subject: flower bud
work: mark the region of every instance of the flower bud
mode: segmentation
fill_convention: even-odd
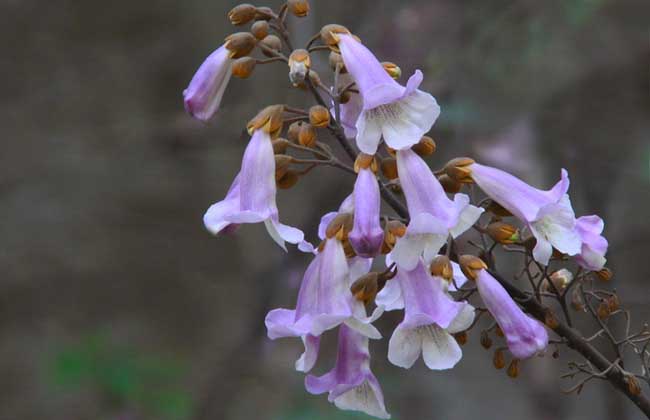
[[[445,166],[444,170],[447,175],[451,178],[458,182],[463,183],[473,183],[471,175],[471,170],[469,166],[476,162],[473,159],[461,157],[450,160]]]
[[[324,44],[332,47],[336,47],[338,43],[338,39],[335,34],[350,34],[350,31],[345,27],[341,25],[335,24],[330,24],[323,26],[320,33],[321,39]]]
[[[317,137],[316,136],[316,132],[314,128],[311,124],[305,123],[301,125],[299,133],[299,144],[300,144],[306,147],[310,147],[310,148],[315,146]]]
[[[329,64],[332,71],[335,71],[337,67],[341,70],[338,71],[342,74],[347,72],[342,56],[338,53],[334,51],[331,51],[329,57]]]
[[[424,157],[432,155],[436,150],[436,143],[431,137],[427,136],[423,136],[417,144],[412,147],[412,150],[420,156]]]
[[[494,353],[493,362],[494,367],[499,370],[504,368],[505,366],[505,357],[504,353],[502,349],[496,349]]]
[[[490,349],[493,343],[492,339],[489,336],[488,332],[486,331],[482,331],[481,334],[480,339],[480,343],[483,348],[487,350]]]
[[[271,105],[262,110],[247,124],[247,128],[249,135],[252,135],[255,130],[262,128],[273,137],[281,131],[283,126],[283,120],[282,115],[284,111],[284,105]]]
[[[261,20],[256,22],[251,26],[251,32],[254,36],[255,38],[259,40],[263,40],[269,33],[270,28],[268,22],[264,21],[265,20]]]
[[[310,10],[310,6],[308,0],[288,0],[287,4],[291,13],[298,17],[303,17],[307,16]]]
[[[354,94],[348,90],[346,90],[340,94],[340,103],[343,104],[347,104],[350,100],[352,98],[352,94]]]
[[[363,153],[359,153],[355,161],[354,165],[354,169],[356,173],[363,169],[370,169],[376,173],[378,169],[377,162],[374,155],[370,155]]]
[[[451,262],[447,256],[439,255],[433,259],[430,265],[430,271],[431,275],[436,277],[440,277],[446,280],[447,282],[451,282],[453,278],[453,268]]]
[[[559,323],[555,315],[551,310],[547,310],[545,313],[545,317],[544,322],[547,327],[553,330],[555,330],[559,325]]]
[[[228,14],[228,18],[233,25],[242,25],[247,23],[254,19],[257,11],[256,7],[250,4],[240,4],[232,9]]]
[[[390,180],[393,180],[398,178],[397,166],[396,159],[392,157],[387,157],[381,160],[381,171],[384,176],[385,177]]]
[[[275,157],[275,175],[276,181],[280,180],[287,172],[291,163],[292,163],[293,159],[290,155],[278,154]]]
[[[386,223],[384,230],[384,242],[382,246],[382,254],[387,254],[391,252],[395,245],[397,239],[404,236],[406,233],[406,226],[401,222],[397,220],[391,220]]]
[[[438,180],[442,186],[445,191],[450,194],[455,194],[459,192],[462,188],[462,184],[454,180],[444,173],[443,175],[438,176]]]
[[[354,297],[365,304],[374,301],[379,289],[378,283],[379,273],[371,272],[355,280],[350,289]]]
[[[271,8],[267,7],[257,7],[256,9],[255,20],[260,21],[267,21],[272,19],[274,15],[273,11]]]
[[[513,379],[518,377],[520,372],[519,365],[520,363],[518,359],[513,359],[510,364],[507,370],[507,375]]]
[[[277,139],[272,141],[272,143],[274,154],[284,154],[287,150],[289,143],[290,145],[289,141],[283,138],[279,138]]]
[[[301,128],[304,123],[303,121],[296,121],[289,126],[287,133],[287,137],[289,141],[295,144],[299,144],[299,135]]]
[[[604,268],[596,272],[597,275],[599,279],[606,282],[610,281],[613,276],[613,272],[608,268]]]
[[[328,109],[320,105],[316,105],[311,107],[309,112],[309,116],[310,124],[317,128],[324,128],[328,126],[330,122],[330,113]]]
[[[504,334],[503,331],[500,326],[497,325],[494,329],[495,334],[499,337],[502,338],[504,338]]]
[[[264,39],[260,41],[261,45],[267,48],[262,49],[263,54],[268,57],[272,57],[274,56],[273,52],[267,51],[269,50],[277,52],[282,49],[282,42],[278,36],[274,35],[267,35]]]
[[[255,46],[257,41],[251,33],[247,32],[239,32],[230,35],[226,38],[224,46],[229,52],[229,58],[235,59],[243,57],[248,55],[252,51]]]
[[[311,59],[308,51],[303,49],[298,49],[293,51],[290,56],[288,64],[290,69],[289,74],[289,78],[293,85],[295,86],[303,82],[308,73],[311,66]]]
[[[394,79],[399,79],[401,76],[402,72],[399,66],[391,62],[382,62],[381,64],[389,75]]]
[[[456,333],[453,335],[456,340],[458,344],[462,346],[466,344],[468,340],[468,335],[466,331],[461,331],[463,332]]]
[[[637,396],[641,394],[642,390],[640,385],[637,379],[632,375],[626,375],[625,380],[626,383],[630,394]]]
[[[542,290],[545,292],[554,292],[553,288],[551,284],[560,292],[564,290],[573,280],[573,274],[567,269],[564,268],[553,272],[550,276],[550,284],[548,279],[544,279],[542,283]]]
[[[582,297],[581,294],[578,289],[574,289],[571,296],[571,305],[574,310],[578,311],[582,311],[585,309],[585,305]]]
[[[346,258],[350,259],[356,257],[357,255],[353,247],[350,242],[347,238],[347,236],[345,236],[345,237],[342,241],[343,248]],[[341,236],[345,233],[341,232],[340,234]],[[344,234],[347,235],[347,233]]]
[[[502,244],[512,244],[517,242],[520,240],[520,236],[519,231],[516,227],[506,223],[500,222],[495,222],[488,225],[486,230],[488,235],[496,242]]]
[[[459,259],[459,264],[463,273],[464,273],[467,278],[476,281],[479,273],[478,272],[479,270],[488,268],[484,261],[477,257],[472,255],[462,255]]]
[[[600,320],[604,320],[608,318],[611,314],[608,303],[606,301],[602,301],[604,302],[601,302],[597,310],[597,315]]]
[[[335,237],[340,240],[346,240],[348,233],[353,229],[353,217],[351,213],[340,213],[328,224],[326,231],[326,237],[330,239]]]
[[[608,307],[609,311],[612,313],[616,311],[620,308],[620,301],[617,295],[612,295],[606,300]]]
[[[284,175],[283,177],[278,180],[276,180],[276,184],[278,188],[283,189],[288,189],[294,186],[298,182],[299,178],[298,173],[294,170],[289,169]]]
[[[509,217],[513,215],[511,213],[496,202],[492,200],[490,200],[490,201],[487,207],[486,206],[486,211],[487,211],[498,217]]]
[[[251,57],[243,57],[236,60],[232,65],[232,72],[233,76],[244,79],[248,78],[253,72],[257,64],[257,60]]]

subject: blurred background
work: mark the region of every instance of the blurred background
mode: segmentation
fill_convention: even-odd
[[[249,81],[232,80],[218,117],[206,126],[185,115],[180,94],[202,61],[233,30],[224,15],[236,2],[211,0],[73,1],[4,0],[0,6],[1,127],[0,182],[0,420],[270,419],[275,420],[364,419],[368,416],[339,412],[322,396],[308,395],[292,365],[303,349],[299,340],[270,341],[265,337],[264,316],[272,307],[292,307],[308,257],[276,248],[261,225],[243,227],[234,238],[214,238],[202,227],[202,215],[209,205],[223,197],[237,171],[246,141],[241,129],[264,103],[311,104],[302,92],[288,89],[286,66],[260,67]],[[648,214],[650,209],[650,3],[643,0],[433,0],[391,1],[387,0],[317,1],[308,19],[288,19],[297,45],[302,45],[326,23],[341,22],[361,37],[382,59],[399,63],[407,77],[418,67],[425,72],[424,88],[438,98],[444,112],[432,132],[440,149],[429,161],[436,168],[452,157],[466,155],[510,171],[539,186],[551,186],[564,166],[572,176],[571,194],[577,213],[603,215],[610,244],[609,260],[622,301],[633,311],[635,328],[650,319]],[[395,419],[488,419],[513,420],[639,419],[642,415],[606,383],[590,383],[579,397],[560,393],[572,383],[558,379],[573,355],[563,350],[561,361],[538,359],[523,364],[521,377],[515,381],[491,367],[491,354],[480,347],[476,330],[464,349],[466,355],[456,370],[439,373],[428,371],[421,362],[408,372],[386,363],[387,340],[372,343],[373,369],[384,387],[387,407]],[[347,175],[319,168],[291,190],[278,193],[282,221],[302,227],[313,240],[319,214],[334,209],[349,192],[353,180]],[[316,373],[328,371],[333,361],[334,336],[328,336]],[[386,337],[400,317],[391,313],[378,324]]]

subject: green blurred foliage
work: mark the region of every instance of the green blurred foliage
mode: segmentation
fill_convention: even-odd
[[[91,389],[110,401],[114,410],[132,410],[146,417],[151,416],[157,418],[179,420],[188,418],[192,408],[192,402],[189,394],[177,384],[185,376],[186,368],[176,359],[143,352],[128,346],[114,344],[106,335],[99,333],[86,337],[79,342],[62,348],[50,361],[49,369],[54,386],[67,392]]]

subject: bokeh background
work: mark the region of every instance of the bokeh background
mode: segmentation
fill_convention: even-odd
[[[278,420],[363,419],[367,416],[338,412],[321,396],[309,396],[292,364],[302,350],[299,340],[268,341],[262,319],[272,307],[292,305],[308,258],[293,251],[287,255],[273,245],[262,226],[246,226],[233,238],[214,238],[202,228],[202,214],[211,203],[222,198],[237,170],[246,141],[241,127],[265,103],[309,104],[305,94],[288,88],[287,69],[280,64],[259,69],[249,81],[233,80],[218,117],[207,126],[193,121],[184,112],[180,95],[201,62],[233,30],[224,15],[236,2],[216,0],[58,0],[4,0],[0,6],[0,87],[0,148],[0,420],[153,419],[267,419]],[[406,76],[419,67],[425,72],[424,88],[437,96],[444,112],[432,132],[440,150],[430,161],[435,168],[453,156],[467,155],[511,171],[540,186],[552,185],[563,166],[572,173],[572,197],[578,214],[597,213],[606,218],[610,264],[623,302],[635,313],[635,327],[650,319],[649,214],[650,206],[650,3],[644,0],[412,0],[314,0],[310,18],[289,20],[299,46],[325,23],[339,22],[351,28],[383,59],[399,63]],[[546,358],[525,363],[521,378],[513,380],[491,367],[491,354],[479,348],[477,331],[471,335],[462,363],[451,372],[431,373],[420,363],[407,372],[386,363],[386,341],[372,343],[373,369],[383,384],[387,405],[395,419],[638,419],[642,416],[607,384],[591,383],[578,398],[560,393],[571,384],[558,378],[572,355],[563,351],[561,362]],[[335,207],[351,188],[351,177],[320,169],[278,197],[283,221],[304,228],[313,239],[319,214]],[[334,337],[329,337],[317,373],[330,369]],[[379,325],[387,335],[400,317],[388,315]]]

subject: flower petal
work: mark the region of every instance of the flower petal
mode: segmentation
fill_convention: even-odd
[[[422,338],[415,328],[403,328],[397,327],[394,331],[389,341],[388,354],[388,359],[393,365],[407,369],[413,366],[419,357],[422,349]]]
[[[426,329],[427,334],[423,334],[422,349],[423,359],[427,367],[433,370],[444,370],[453,368],[459,362],[462,357],[462,350],[453,336],[443,329],[436,326]]]

